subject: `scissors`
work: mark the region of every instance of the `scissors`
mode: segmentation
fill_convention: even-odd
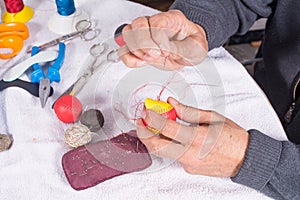
[[[106,54],[106,56],[100,63],[96,65],[97,61],[100,56],[105,54],[105,53],[108,49],[107,44],[103,43],[98,43],[91,46],[89,51],[90,55],[94,58],[91,63],[84,67],[84,69],[86,69],[82,75],[64,92],[63,92],[53,104],[52,107],[53,108],[57,100],[64,96],[67,95],[74,96],[79,93],[79,92],[88,81],[92,75],[96,73],[99,70],[105,65],[111,63],[116,63],[120,61],[119,57],[117,53],[118,49],[114,49],[110,51]]]
[[[79,37],[84,41],[90,41],[94,39],[99,35],[100,31],[101,30],[92,28],[92,22],[89,20],[81,20],[76,23],[75,27],[77,31],[69,34],[64,35],[39,46],[36,46],[41,50],[42,50],[49,47],[54,46],[60,43],[64,43],[68,41],[72,40]],[[30,47],[27,51],[27,53],[31,53],[32,49]]]
[[[38,63],[32,65],[33,69],[33,71],[30,77],[31,77],[31,81],[34,83],[39,83],[39,96],[42,108],[44,108],[45,105],[50,93],[51,89],[50,83],[54,81],[55,82],[59,82],[60,80],[60,75],[59,70],[61,67],[63,63],[65,55],[65,44],[63,43],[59,43],[59,51],[58,56],[54,62],[53,65],[48,68],[48,72],[45,76],[44,73]],[[40,50],[39,48],[34,46],[33,48],[32,46],[32,52],[31,54],[32,56],[38,53]]]
[[[23,41],[29,37],[29,33],[28,28],[24,23],[14,22],[10,23],[6,23],[0,24],[0,48],[2,49],[0,54],[0,58],[3,59],[7,59],[13,57],[19,53],[22,50],[24,43]]]

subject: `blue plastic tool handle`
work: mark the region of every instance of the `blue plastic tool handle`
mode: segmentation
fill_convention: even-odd
[[[64,61],[65,55],[65,49],[66,47],[64,43],[59,43],[59,49],[58,56],[52,66],[48,68],[48,73],[47,71],[46,77],[49,78],[50,82],[59,82],[61,78],[60,79],[60,75],[59,71]]]
[[[45,78],[44,75],[43,71],[40,67],[38,63],[36,63],[32,65],[33,69],[33,71],[30,77],[32,82],[35,83],[39,83],[41,79]],[[33,46],[32,49],[31,56],[32,56],[36,55],[39,51],[39,48],[35,46]]]

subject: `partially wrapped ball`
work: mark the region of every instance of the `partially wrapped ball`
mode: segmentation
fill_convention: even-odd
[[[170,119],[176,121],[176,117],[177,117],[175,109],[174,110],[173,106],[166,102],[155,100],[148,98],[146,98],[144,104],[146,109],[148,110],[152,110],[164,117],[168,119]],[[143,120],[144,125],[150,130],[155,133],[159,133],[159,130],[157,130],[151,127],[149,127],[147,123]]]
[[[90,130],[84,125],[80,124],[76,124],[69,128],[65,131],[65,144],[71,149],[78,148],[76,147],[82,146],[88,144],[91,140],[92,138]]]

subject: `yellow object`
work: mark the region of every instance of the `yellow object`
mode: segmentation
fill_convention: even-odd
[[[33,9],[25,5],[23,9],[20,12],[16,13],[10,13],[6,11],[5,11],[2,17],[2,21],[5,23],[16,22],[25,23],[27,22],[33,17],[34,13]]]
[[[173,109],[173,108],[169,103],[161,101],[154,100],[149,98],[146,98],[145,103],[145,108],[149,110],[152,110],[156,112],[161,115],[162,114],[167,112]]]
[[[23,23],[14,22],[12,23],[8,23],[0,24],[0,46],[1,50],[0,57],[2,59],[7,59],[12,57],[16,55],[22,50],[23,46],[23,40],[27,39],[29,36],[29,32],[27,26]],[[3,51],[6,50],[5,52]]]
[[[174,108],[169,103],[161,101],[154,100],[149,98],[146,98],[144,104],[146,109],[155,111],[156,112],[161,115],[166,113],[172,110]],[[157,134],[161,133],[159,131],[159,130],[152,128],[145,124],[149,130]]]

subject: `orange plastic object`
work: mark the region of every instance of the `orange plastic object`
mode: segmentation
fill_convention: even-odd
[[[176,112],[172,105],[166,102],[154,100],[149,98],[146,98],[145,103],[145,108],[149,110],[152,110],[156,112],[162,116],[168,119],[174,120],[175,122],[176,118]],[[155,133],[159,133],[159,131],[153,128],[149,127],[145,121],[143,119],[143,122],[148,129]]]
[[[2,50],[0,54],[0,58],[3,59],[7,59],[12,57],[18,54],[22,49],[24,44],[23,40],[27,39],[29,36],[29,32],[27,26],[22,23],[14,22],[12,23],[6,23],[0,24],[0,47]],[[5,50],[4,54],[3,50]]]

